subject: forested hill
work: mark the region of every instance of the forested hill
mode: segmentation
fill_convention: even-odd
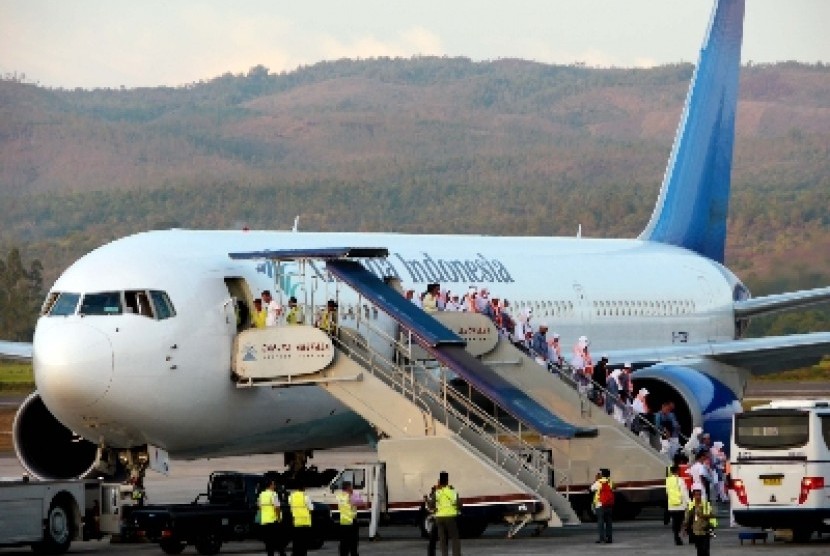
[[[302,229],[454,232],[521,235],[571,235],[581,226],[585,236],[636,236],[653,208],[693,69],[687,64],[647,69],[597,69],[509,60],[476,63],[458,57],[326,62],[276,76],[260,65],[244,75],[226,75],[186,87],[88,91],[47,89],[8,77],[0,83],[0,202],[3,224],[0,247],[19,246],[26,258],[41,258],[46,285],[73,259],[96,245],[131,232],[163,227],[239,227],[288,228],[299,213]],[[788,63],[742,68],[727,264],[758,293],[830,284],[830,97],[830,66]]]

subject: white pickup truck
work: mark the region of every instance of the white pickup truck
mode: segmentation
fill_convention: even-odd
[[[525,524],[526,519],[542,509],[543,503],[539,495],[527,489],[518,488],[493,476],[481,476],[470,466],[464,473],[465,461],[447,461],[441,450],[417,450],[420,441],[396,442],[384,440],[379,444],[378,456],[382,461],[353,464],[343,469],[327,487],[307,489],[307,493],[313,501],[325,503],[331,508],[333,521],[338,522],[339,512],[335,494],[348,480],[366,503],[366,507],[358,510],[358,521],[369,523],[369,537],[374,538],[380,525],[391,524],[417,524],[425,534],[429,525],[423,499],[437,482],[440,471],[448,471],[450,483],[459,493],[463,506],[458,522],[461,535],[469,538],[480,536],[490,523]]]

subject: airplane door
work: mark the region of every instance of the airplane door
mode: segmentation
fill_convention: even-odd
[[[588,297],[585,292],[583,285],[575,282],[573,285],[574,295],[574,315],[576,323],[586,329],[590,323],[592,314]]]
[[[252,314],[253,306],[253,298],[250,287],[245,279],[240,277],[226,277],[225,282],[231,301],[225,305],[226,317],[229,326],[228,328],[232,335],[253,326]]]

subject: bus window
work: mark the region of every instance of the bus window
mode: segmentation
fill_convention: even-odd
[[[735,416],[735,443],[739,448],[776,450],[793,448],[805,446],[809,440],[809,413],[796,410],[770,412],[752,411]]]
[[[820,420],[822,433],[827,449],[830,450],[830,414],[826,415],[820,415]]]

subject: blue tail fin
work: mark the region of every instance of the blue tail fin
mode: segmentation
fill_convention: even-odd
[[[744,0],[717,0],[692,81],[657,203],[650,220],[639,238],[687,248],[722,263],[724,258],[726,223],[730,192],[735,120],[744,12]]]

